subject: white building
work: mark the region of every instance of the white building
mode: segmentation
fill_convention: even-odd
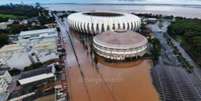
[[[12,78],[8,71],[3,71],[5,70],[1,71],[0,72],[0,78],[5,80],[7,83],[11,83],[12,82]]]
[[[52,80],[54,81],[55,73],[54,75],[55,71],[55,67],[53,66],[49,66],[51,67],[45,67],[37,69],[31,71],[23,72],[20,79],[19,78],[18,82],[21,86],[28,85],[32,86],[37,85],[43,82],[44,84],[44,82],[48,82]]]
[[[8,88],[8,84],[12,82],[12,78],[8,71],[3,71],[5,70],[1,71],[0,72],[0,93],[2,93],[6,92]]]
[[[4,79],[0,79],[0,93],[2,93],[6,92],[8,88],[8,84]]]
[[[6,45],[0,49],[0,61],[5,64],[12,68],[17,68],[23,70],[24,68],[25,67],[31,65],[32,63],[39,62],[46,62],[46,61],[59,58],[57,52],[57,36],[58,34],[56,28],[53,28],[49,29],[45,29],[29,31],[25,31],[21,32],[18,39],[17,44]],[[35,54],[33,57],[32,54]]]
[[[56,28],[50,28],[46,29],[35,30],[27,31],[22,31],[19,35],[18,40],[19,38],[19,44],[24,45],[25,45],[29,44],[33,42],[37,42],[43,39],[50,39],[54,38],[52,39],[57,39],[58,34]]]
[[[14,21],[12,20],[10,20],[6,22],[1,22],[0,25],[0,29],[7,29],[8,25],[12,24]]]
[[[101,33],[107,31],[115,31],[120,29],[123,30],[128,30],[133,31],[138,30],[141,24],[141,20],[139,17],[132,14],[127,13],[113,12],[81,12],[79,13],[75,13],[68,16],[68,22],[71,28],[75,31],[81,32],[83,33],[96,34]]]

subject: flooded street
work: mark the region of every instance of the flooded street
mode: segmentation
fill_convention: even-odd
[[[155,24],[150,24],[146,27],[150,28],[155,35],[157,39],[159,39],[162,48],[161,55],[159,58],[158,64],[152,69],[152,76],[154,83],[160,94],[161,98],[162,101],[200,101],[201,99],[201,88],[200,69],[195,67],[192,73],[188,73],[184,67],[182,67],[182,65],[175,54],[173,52],[173,47],[168,44],[167,38],[170,38],[165,34],[167,30],[167,27],[170,23],[170,21],[163,21],[162,23],[163,27],[161,28],[159,28],[159,22],[158,22]]]
[[[66,35],[62,35],[65,37],[66,45],[67,58],[66,59],[67,65],[66,69],[68,74],[68,89],[69,91],[70,101],[159,101],[159,97],[152,83],[151,75],[150,71],[152,64],[151,60],[141,60],[127,64],[123,63],[117,66],[115,65],[117,64],[105,63],[100,60],[97,64],[97,66],[94,65],[91,59],[91,56],[87,53],[87,49],[84,48],[82,43],[75,37],[76,33],[71,33],[67,35],[66,30],[67,26],[68,25],[64,25],[60,24],[61,31]]]

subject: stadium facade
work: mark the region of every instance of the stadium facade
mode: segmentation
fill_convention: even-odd
[[[146,38],[140,34],[135,32],[127,31],[116,31],[114,32],[104,32],[101,34],[96,35],[93,40],[93,46],[95,50],[96,53],[101,56],[109,59],[116,60],[125,60],[126,58],[130,58],[135,57],[142,56],[146,53],[147,45],[148,42]]]
[[[127,13],[107,12],[78,12],[80,13],[75,13],[68,16],[68,22],[70,26],[71,29],[80,33],[80,34],[84,34],[93,35],[93,43],[92,45],[94,50],[98,55],[108,59],[117,60],[124,60],[128,58],[130,58],[142,56],[147,52],[147,46],[148,42],[146,38],[142,35],[136,32],[135,31],[139,29],[141,25],[141,19],[135,15]]]
[[[107,31],[113,31],[120,30],[135,31],[140,28],[141,23],[141,19],[138,17],[132,14],[127,13],[107,12],[81,12],[79,13],[75,13],[68,16],[68,22],[70,26],[70,28],[76,31],[84,33],[93,34],[101,33]]]

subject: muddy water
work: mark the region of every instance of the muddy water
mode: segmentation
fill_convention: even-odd
[[[53,5],[49,4],[51,5],[43,5],[43,7],[45,7],[50,10],[57,11],[71,10],[80,11],[85,11],[83,12],[90,11],[118,11],[127,12],[144,13],[151,13],[155,14],[170,15],[183,17],[192,18],[201,18],[201,12],[200,14],[201,8],[201,6],[199,5],[184,5],[186,6],[178,5],[173,6],[169,5],[160,5],[148,4],[142,5],[144,4],[138,5],[139,4],[128,5],[124,4],[126,5],[104,4],[97,4],[99,5],[93,4],[89,5],[81,4],[51,4]],[[161,2],[165,0],[157,0]],[[193,0],[189,0],[187,1],[191,1]]]
[[[152,83],[150,74],[151,62],[150,60],[142,60],[135,62],[127,64],[123,63],[118,65],[109,63],[104,63],[104,61],[99,61],[96,68],[92,63],[92,61],[80,42],[74,37],[72,37],[73,41],[74,48],[77,55],[80,66],[77,64],[73,51],[70,46],[69,42],[66,43],[68,57],[68,65],[70,66],[69,73],[69,78],[68,82],[71,101],[159,101],[159,97]]]

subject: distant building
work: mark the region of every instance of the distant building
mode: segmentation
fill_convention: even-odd
[[[144,21],[145,22],[148,24],[151,23],[152,24],[157,22],[159,20],[156,18],[145,18]]]

